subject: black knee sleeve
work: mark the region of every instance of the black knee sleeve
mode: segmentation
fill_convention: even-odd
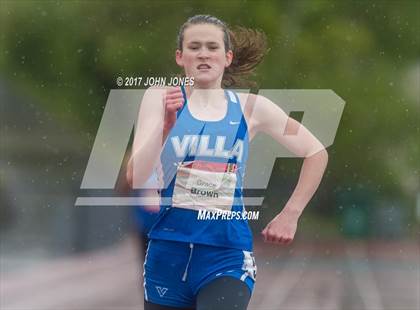
[[[205,286],[199,291],[197,298],[197,310],[246,310],[248,306],[251,297],[251,293],[247,285],[241,280],[231,277],[224,276],[216,279]]]

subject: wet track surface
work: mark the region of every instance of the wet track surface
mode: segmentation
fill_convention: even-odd
[[[278,247],[261,244],[256,244],[255,253],[258,267],[257,282],[249,309],[263,309],[316,310],[320,309],[367,310],[381,309],[400,310],[419,309],[420,276],[419,271],[419,245],[413,242],[386,243],[346,242],[307,243],[297,241],[294,245],[287,247]],[[129,239],[116,246],[97,252],[43,263],[24,270],[5,273],[2,269],[0,290],[1,294],[1,310],[18,309],[60,309],[64,310],[89,309],[142,309],[142,284],[141,280],[142,268],[133,240]]]

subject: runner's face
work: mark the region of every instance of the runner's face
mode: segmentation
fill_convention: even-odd
[[[217,26],[210,24],[200,24],[187,27],[184,32],[183,51],[177,50],[176,55],[176,60],[178,65],[184,68],[187,77],[194,77],[194,83],[195,87],[212,88],[220,87],[225,68],[231,64],[233,55],[232,51],[226,52],[223,39],[224,35],[223,31]]]

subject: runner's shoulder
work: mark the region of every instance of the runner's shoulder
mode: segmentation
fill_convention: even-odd
[[[241,93],[237,92],[238,96],[240,100],[242,110],[248,123],[258,123],[264,120],[268,116],[277,110],[280,106],[275,103],[268,98],[262,95],[249,93]]]
[[[263,102],[268,100],[267,98],[261,95],[257,94],[250,93],[244,92],[236,92],[242,105],[246,104],[246,103],[250,104],[254,104],[257,102]]]
[[[156,115],[160,115],[162,110],[163,110],[163,97],[166,91],[165,87],[152,86],[145,89],[143,95],[141,99],[141,106],[142,106],[141,110],[146,111],[149,113],[153,112],[158,114]]]
[[[237,92],[238,96],[240,100],[242,107],[246,107],[246,109],[252,109],[256,108],[263,109],[269,108],[276,104],[271,100],[268,98],[264,96],[259,94],[245,93],[241,93]]]
[[[257,94],[242,92],[237,92],[241,106],[242,110],[245,114],[246,117],[251,117],[256,106],[262,102],[264,102],[266,98],[263,96]]]

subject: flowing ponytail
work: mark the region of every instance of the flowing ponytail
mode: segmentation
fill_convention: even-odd
[[[232,44],[232,50],[234,55],[232,63],[225,71],[222,82],[223,86],[229,87],[233,86],[250,87],[254,87],[256,83],[248,79],[255,74],[255,70],[257,66],[263,59],[267,52],[267,40],[264,32],[252,29],[241,27],[236,27],[229,31]]]
[[[187,20],[180,28],[177,40],[178,49],[182,51],[182,45],[184,37],[184,32],[187,27],[191,25],[202,24],[213,24],[220,28],[224,34],[224,39],[225,51],[233,50],[233,60],[231,65],[225,69],[222,82],[222,87],[256,87],[255,82],[248,79],[255,74],[255,70],[257,66],[268,52],[266,35],[261,31],[240,27],[239,26],[231,29],[222,21],[215,17],[210,15],[195,15]]]

